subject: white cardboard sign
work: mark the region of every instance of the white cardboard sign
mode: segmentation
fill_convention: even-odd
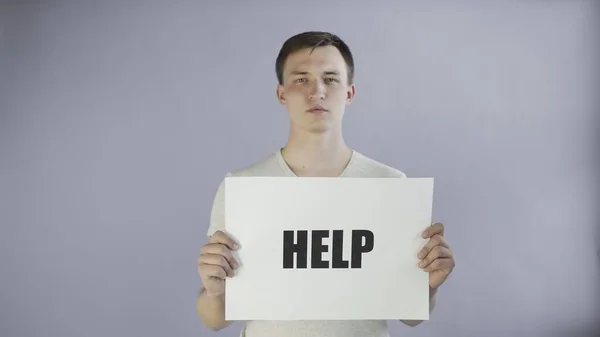
[[[417,254],[426,242],[420,235],[431,223],[433,188],[433,178],[321,178],[277,177],[227,177],[225,183],[225,230],[242,246],[235,254],[241,265],[235,276],[226,280],[226,320],[356,320],[429,319],[429,297],[428,274],[419,268]]]

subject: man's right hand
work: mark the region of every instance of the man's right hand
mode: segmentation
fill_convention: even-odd
[[[239,264],[233,256],[232,251],[240,248],[228,235],[221,231],[216,231],[207,244],[202,247],[200,256],[198,260],[198,271],[206,292],[206,296],[219,296],[225,294],[225,278],[234,276],[234,270],[238,268]]]

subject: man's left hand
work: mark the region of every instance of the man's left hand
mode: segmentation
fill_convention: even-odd
[[[444,282],[453,270],[455,265],[454,256],[449,245],[444,237],[444,228],[442,223],[436,223],[425,230],[422,235],[424,239],[429,239],[417,256],[421,260],[418,266],[429,273],[429,284],[431,289],[435,290]]]

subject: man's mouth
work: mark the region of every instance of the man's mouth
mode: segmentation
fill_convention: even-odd
[[[307,112],[312,113],[320,113],[328,111],[328,110],[323,107],[319,105],[317,105],[308,109]]]

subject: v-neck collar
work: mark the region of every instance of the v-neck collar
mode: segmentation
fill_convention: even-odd
[[[288,176],[293,177],[298,177],[300,176],[296,175],[287,163],[283,157],[282,152],[283,148],[280,148],[276,153],[277,158],[280,166]],[[342,172],[338,177],[344,177],[349,170],[353,164],[357,156],[357,153],[353,148],[352,151],[351,157],[348,163]]]

